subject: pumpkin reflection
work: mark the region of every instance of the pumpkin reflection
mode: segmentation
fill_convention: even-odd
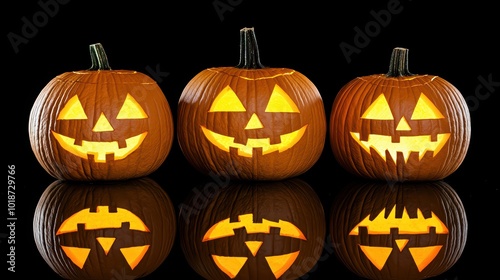
[[[460,257],[465,245],[468,225],[465,210],[459,196],[450,185],[443,181],[406,183],[356,182],[345,187],[332,202],[329,230],[337,257],[353,272],[367,279],[422,279],[439,275],[451,268]]]
[[[36,207],[33,223],[33,231],[37,248],[43,258],[52,269],[62,277],[68,279],[110,279],[125,275],[130,279],[142,277],[154,271],[169,254],[174,242],[176,230],[175,210],[170,199],[163,189],[152,179],[143,176],[143,178],[124,181],[94,183],[55,181],[44,191]]]
[[[194,189],[192,193],[180,207],[179,228],[181,247],[190,266],[200,275],[207,279],[297,279],[311,270],[316,264],[322,252],[326,231],[325,215],[321,202],[315,192],[306,182],[296,178],[284,181],[270,182],[242,182],[220,185],[209,183]]]

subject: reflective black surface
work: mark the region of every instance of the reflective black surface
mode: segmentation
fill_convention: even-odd
[[[27,132],[29,112],[37,95],[50,79],[64,72],[89,68],[88,45],[98,42],[103,44],[114,69],[127,69],[140,71],[153,77],[164,92],[174,113],[181,91],[191,78],[205,68],[236,65],[238,61],[239,30],[244,27],[255,27],[263,65],[292,68],[301,72],[313,81],[322,95],[327,119],[336,94],[343,85],[355,77],[386,72],[391,51],[395,46],[410,48],[410,72],[437,75],[456,85],[468,102],[472,124],[472,135],[467,156],[458,170],[443,180],[455,190],[464,206],[468,224],[465,247],[458,261],[447,271],[431,279],[489,279],[496,274],[498,263],[494,256],[498,250],[497,231],[499,192],[496,176],[498,152],[494,130],[498,127],[495,109],[499,104],[500,76],[498,69],[498,47],[494,8],[486,1],[461,4],[454,2],[439,5],[430,1],[380,1],[376,3],[352,2],[348,4],[280,1],[272,5],[264,1],[244,1],[166,2],[142,1],[135,4],[117,3],[108,7],[96,1],[69,1],[63,4],[54,0],[18,4],[10,3],[4,8],[7,14],[4,42],[7,63],[4,67],[3,105],[7,118],[3,136],[8,139],[4,147],[8,165],[15,165],[15,232],[6,227],[1,230],[1,259],[9,258],[10,246],[15,245],[15,273],[8,271],[11,266],[4,260],[1,273],[9,279],[21,279],[33,274],[50,279],[59,279],[39,254],[33,238],[33,214],[41,194],[55,180],[46,173],[32,153]],[[222,179],[199,174],[186,160],[175,140],[170,154],[162,166],[150,176],[166,191],[178,212],[183,201],[205,185],[220,183]],[[324,152],[315,165],[299,177],[312,187],[320,199],[325,213],[325,224],[329,221],[332,204],[342,188],[360,179],[344,171],[336,162],[329,145],[329,140],[325,139]],[[315,267],[303,275],[302,279],[361,279],[336,258],[327,232],[322,254]],[[186,261],[177,238],[172,250],[161,266],[143,279],[202,279]],[[1,190],[4,212],[9,208],[6,186]],[[344,54],[341,46],[353,51],[348,55]],[[130,279],[117,273],[114,279]],[[3,225],[11,222],[3,217]]]

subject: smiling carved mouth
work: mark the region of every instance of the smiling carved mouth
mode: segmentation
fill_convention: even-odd
[[[252,157],[253,148],[262,148],[262,156],[277,151],[280,153],[294,146],[302,137],[306,131],[307,125],[305,125],[297,130],[286,134],[280,135],[281,143],[270,144],[270,138],[248,138],[246,144],[247,145],[233,142],[235,138],[217,133],[210,130],[203,126],[201,126],[203,133],[210,142],[222,150],[229,152],[231,147],[238,149],[238,155],[246,157]]]
[[[386,151],[388,151],[393,161],[396,162],[398,152],[402,153],[406,164],[411,153],[416,151],[419,155],[419,160],[421,160],[427,151],[432,151],[434,156],[436,156],[449,139],[450,133],[437,134],[437,141],[431,141],[431,135],[407,136],[401,136],[400,141],[396,143],[392,142],[392,136],[382,135],[370,134],[367,141],[362,141],[360,138],[360,134],[355,132],[350,132],[352,137],[366,152],[370,153],[370,148],[373,148],[386,162]]]
[[[75,145],[75,139],[70,137],[65,136],[52,131],[52,133],[60,145],[69,152],[81,158],[88,159],[88,155],[94,155],[94,161],[100,163],[106,163],[106,155],[110,154],[114,154],[114,160],[120,160],[125,158],[139,147],[147,135],[147,131],[138,135],[125,139],[126,147],[120,148],[117,141],[104,142],[90,141],[82,141],[82,145]]]

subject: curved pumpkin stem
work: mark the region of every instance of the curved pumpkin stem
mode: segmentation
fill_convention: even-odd
[[[244,28],[240,29],[240,57],[239,62],[236,68],[251,69],[257,69],[266,68],[260,63],[260,58],[258,46],[253,26],[252,28]]]
[[[92,65],[88,70],[111,70],[111,68],[108,61],[106,53],[101,43],[97,43],[89,46]]]
[[[398,47],[397,47],[393,49],[390,61],[389,70],[386,75],[388,77],[396,77],[411,76],[415,74],[410,73],[409,68],[408,57],[409,49]]]

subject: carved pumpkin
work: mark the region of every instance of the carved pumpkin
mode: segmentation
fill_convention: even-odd
[[[368,178],[395,181],[418,180],[440,180],[451,174],[460,166],[466,155],[469,145],[471,133],[469,111],[465,100],[457,88],[447,81],[437,76],[411,74],[408,69],[408,49],[394,48],[388,73],[359,77],[346,84],[338,93],[334,101],[330,118],[330,141],[333,152],[340,165],[353,174]]]
[[[176,223],[175,210],[169,197],[155,181],[147,177],[143,178],[112,182],[92,183],[58,180],[52,183],[43,193],[36,207],[33,223],[33,232],[36,245],[42,257],[52,269],[62,277],[68,279],[135,279],[149,274],[159,267],[169,254],[174,242],[176,231]]]
[[[128,70],[111,70],[101,44],[92,44],[90,48],[92,67],[87,70],[67,72],[52,79],[41,91],[32,108],[29,121],[29,137],[32,149],[38,161],[49,174],[58,179],[79,180],[118,180],[134,178],[148,175],[157,169],[163,163],[170,151],[174,137],[173,118],[169,105],[162,91],[154,80],[140,72]]]
[[[218,187],[215,192],[209,192],[205,189],[214,190],[208,183],[203,191],[196,190],[180,207],[179,222],[179,232],[181,247],[189,264],[198,274],[207,279],[296,279],[308,273],[315,265],[322,253],[326,232],[326,225],[324,211],[318,196],[308,184],[300,179],[295,178],[282,181],[270,182],[240,182]]]
[[[467,236],[468,224],[464,207],[457,193],[445,181],[433,181],[431,182],[413,182],[390,184],[378,182],[352,183],[339,193],[332,204],[330,219],[330,235],[337,257],[353,272],[362,277],[369,279],[403,279],[412,280],[423,279],[439,275],[450,269],[459,259],[464,249]]]
[[[315,85],[304,75],[292,69],[264,67],[260,62],[259,52],[253,28],[242,28],[240,32],[240,63],[235,67],[220,67],[203,70],[190,80],[182,92],[178,105],[177,136],[182,151],[189,162],[201,172],[226,175],[236,179],[280,180],[304,173],[317,161],[323,150],[326,134],[326,118],[322,99]]]

